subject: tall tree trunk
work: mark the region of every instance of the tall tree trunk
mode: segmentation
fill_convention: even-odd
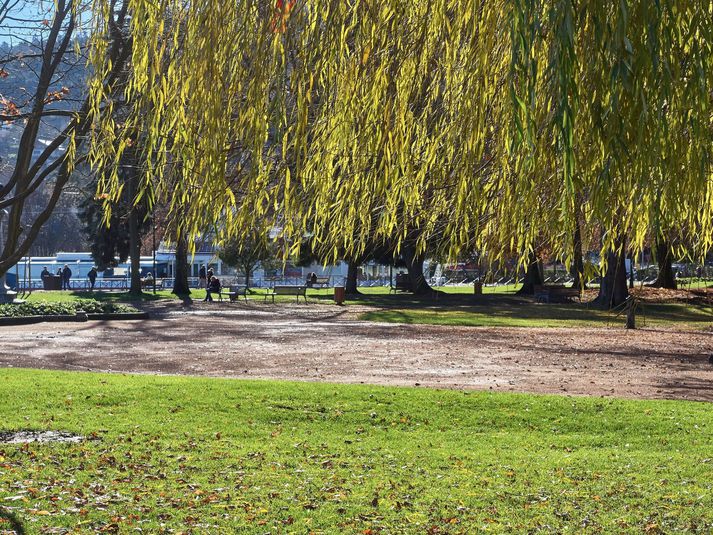
[[[175,257],[176,267],[174,275],[174,284],[172,293],[181,296],[186,296],[191,294],[188,278],[189,265],[188,262],[188,245],[187,240],[183,234],[179,233],[177,240]]]
[[[599,295],[594,302],[601,307],[609,309],[620,305],[628,298],[629,294],[627,286],[627,278],[625,262],[626,254],[624,247],[625,240],[622,238],[617,242],[618,252],[609,252],[607,258],[607,268],[605,273],[601,280]]]
[[[650,285],[653,287],[671,289],[677,289],[677,285],[672,266],[672,252],[670,244],[664,237],[658,237],[656,244],[656,255],[659,269],[657,279]]]
[[[425,295],[437,293],[429,286],[423,271],[423,265],[426,257],[422,254],[417,254],[414,247],[404,247],[403,258],[408,272],[411,285],[411,290],[414,295]]]
[[[581,232],[578,220],[575,225],[573,248],[574,259],[571,269],[571,274],[573,277],[573,288],[586,289],[586,282],[584,278],[584,266],[582,246]]]
[[[345,293],[348,295],[355,295],[359,294],[357,277],[358,273],[358,264],[355,262],[348,262],[348,270],[346,279],[345,284]]]
[[[140,260],[141,244],[139,212],[135,204],[136,193],[136,184],[137,178],[135,170],[131,169],[127,185],[128,187],[129,198],[132,204],[129,213],[129,241],[130,271],[130,285],[129,294],[138,296],[142,294],[141,275]]]
[[[132,208],[129,215],[129,239],[131,274],[130,287],[129,293],[133,295],[141,295],[142,291],[141,270],[140,263],[141,241],[139,229],[140,224],[138,220],[139,215],[136,209]]]
[[[540,262],[535,252],[531,252],[529,255],[527,269],[523,286],[517,293],[517,295],[534,295],[535,291],[535,286],[542,285],[544,284],[542,274],[540,270]]]
[[[250,289],[250,280],[252,272],[252,266],[246,266],[248,265],[244,266],[245,279],[245,283],[246,289]]]

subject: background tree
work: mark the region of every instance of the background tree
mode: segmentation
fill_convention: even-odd
[[[10,128],[17,133],[17,150],[9,159],[9,176],[0,186],[0,210],[7,210],[6,233],[0,256],[0,276],[4,274],[28,252],[44,225],[50,218],[70,179],[90,127],[88,87],[83,82],[67,87],[64,83],[71,79],[70,73],[77,69],[84,71],[88,49],[86,41],[80,38],[90,20],[87,10],[90,3],[78,0],[60,0],[46,5],[22,1],[0,2],[0,16],[10,44],[3,47],[0,59],[0,79],[6,84],[20,75],[24,78],[20,93],[9,93],[4,88],[0,100],[0,130]],[[111,95],[130,53],[130,42],[124,32],[127,5],[114,3],[105,13],[112,28],[108,35],[107,46],[94,52],[111,62],[111,68],[104,70],[101,77],[94,80],[94,89]],[[35,206],[31,216],[26,210],[31,197],[38,189],[43,189],[45,202],[41,207]]]
[[[263,233],[255,232],[246,237],[231,239],[220,248],[218,257],[227,265],[236,268],[245,278],[245,286],[249,288],[252,275],[261,265],[266,270],[278,264],[278,258],[282,256],[278,250],[276,242],[270,239],[267,232]]]
[[[629,296],[627,284],[627,276],[625,260],[626,258],[626,252],[624,239],[620,238],[618,250],[608,252],[605,265],[606,269],[600,281],[600,290],[595,302],[605,308],[613,308],[624,303]]]
[[[450,257],[474,248],[497,258],[517,251],[524,265],[536,242],[548,243],[554,257],[572,261],[577,222],[585,244],[602,229],[601,258],[619,263],[619,255],[641,250],[656,221],[665,229],[677,221],[691,229],[695,254],[701,256],[713,245],[713,200],[710,157],[713,43],[708,5],[685,0],[657,3],[641,0],[615,3],[583,2],[472,1],[391,3],[323,0],[280,3],[267,15],[263,5],[246,5],[207,0],[199,4],[168,1],[163,11],[147,0],[129,0],[138,16],[131,18],[138,44],[133,60],[146,68],[136,69],[131,87],[132,113],[124,125],[98,113],[96,133],[110,132],[121,143],[137,128],[146,128],[147,152],[163,155],[167,130],[178,129],[182,134],[170,153],[183,163],[182,191],[171,191],[160,155],[143,178],[142,189],[158,189],[183,209],[183,224],[189,233],[197,233],[206,220],[230,219],[226,229],[249,229],[255,218],[269,217],[281,227],[287,242],[297,244],[308,230],[333,248],[331,258],[348,249],[356,257],[373,236],[393,240],[400,251],[414,228],[420,229],[414,259],[425,251],[436,227],[444,221]],[[182,22],[166,31],[184,45],[180,55],[153,37],[163,27],[168,9]],[[229,159],[231,146],[247,148],[252,161],[243,174],[228,172],[243,161]],[[117,154],[100,143],[95,160],[114,167]],[[603,288],[604,305],[616,305],[627,293],[614,290],[609,297]],[[173,66],[163,71],[150,67],[166,58]],[[109,192],[119,191],[114,178],[104,185]],[[94,70],[101,76],[108,64],[97,62]],[[620,272],[615,269],[603,273],[605,279]]]
[[[528,260],[525,266],[524,281],[522,287],[516,292],[520,295],[533,295],[535,292],[535,287],[544,284],[542,269],[542,262],[535,252],[533,251],[528,254]]]
[[[191,292],[189,282],[189,264],[188,260],[189,252],[189,247],[188,238],[182,230],[176,228],[175,239],[175,258],[176,266],[174,276],[174,284],[172,289],[172,293],[178,296],[185,297],[189,296]]]
[[[673,250],[669,239],[665,236],[659,235],[656,240],[655,245],[655,254],[658,266],[658,274],[656,280],[650,285],[658,288],[677,289],[677,284],[675,274],[673,270]]]
[[[89,239],[92,256],[100,270],[115,266],[130,258],[131,267],[130,294],[141,295],[142,289],[140,258],[142,241],[151,224],[146,198],[137,203],[135,186],[136,176],[139,171],[138,162],[129,159],[132,153],[124,153],[123,176],[127,186],[122,189],[122,196],[114,202],[108,221],[104,209],[104,200],[93,197],[86,200],[82,207],[81,218],[84,227],[84,231]]]

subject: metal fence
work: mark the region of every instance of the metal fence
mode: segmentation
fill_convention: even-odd
[[[130,282],[129,278],[105,279],[100,279],[98,278],[95,283],[94,290],[129,290]],[[26,280],[20,279],[13,289],[17,291],[24,292],[31,290],[41,290],[45,287],[42,279],[36,279]],[[89,279],[85,278],[74,278],[69,280],[69,286],[70,290],[82,291],[86,291],[90,290],[91,286]]]
[[[454,274],[447,276],[432,277],[427,280],[433,286],[460,286],[471,285],[476,279],[480,280],[487,286],[506,286],[523,282],[523,273],[498,272],[488,272],[476,277]],[[674,270],[681,286],[695,286],[701,284],[707,284],[713,281],[713,266],[687,266],[675,265]],[[307,280],[303,277],[257,277],[250,280],[251,288],[269,288],[282,285],[304,285]],[[108,291],[127,291],[130,287],[130,277],[106,278],[101,277],[96,279],[94,289]],[[561,267],[554,269],[548,266],[544,271],[544,282],[552,284],[564,284],[572,282],[572,277]],[[653,282],[659,273],[656,265],[635,268],[634,277],[637,284],[647,284]],[[44,289],[43,279],[21,280],[11,285],[15,291],[24,292]],[[358,280],[359,287],[372,287],[389,286],[393,284],[388,276]],[[91,285],[88,278],[74,278],[69,281],[70,289],[76,291],[90,291]],[[241,286],[245,284],[245,277],[219,276],[222,286]],[[328,281],[323,287],[330,287],[344,285],[346,281],[344,275],[328,276]],[[169,290],[173,288],[174,278],[164,278],[156,280],[156,289],[161,290]],[[200,279],[196,277],[189,277],[189,287],[200,288]],[[144,288],[147,292],[153,289],[153,284],[146,284]],[[598,277],[588,281],[595,284],[599,281]]]

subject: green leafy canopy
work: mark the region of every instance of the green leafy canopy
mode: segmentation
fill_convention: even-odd
[[[613,248],[623,234],[637,250],[652,233],[675,229],[685,233],[695,253],[702,254],[713,245],[713,182],[711,171],[713,68],[713,8],[710,2],[627,0],[617,2],[557,0],[431,0],[309,0],[265,2],[129,0],[133,41],[132,76],[124,95],[130,105],[127,120],[117,124],[111,113],[111,92],[95,81],[92,163],[105,171],[99,192],[115,199],[121,190],[115,166],[123,153],[139,135],[146,158],[141,187],[151,199],[165,199],[182,228],[195,235],[211,220],[233,235],[248,232],[257,217],[275,224],[296,248],[308,231],[316,243],[355,251],[373,236],[402,240],[413,227],[421,229],[422,247],[433,232],[442,232],[449,253],[475,246],[495,252],[528,251],[538,239],[548,242],[563,259],[571,255],[573,230],[578,217],[587,233],[604,231],[602,249]],[[108,0],[96,0],[93,64],[97,81],[108,68],[101,53],[111,38]]]

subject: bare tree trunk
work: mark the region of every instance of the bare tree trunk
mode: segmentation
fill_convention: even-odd
[[[573,246],[574,250],[573,252],[574,256],[571,273],[573,277],[573,287],[575,288],[586,289],[586,282],[584,278],[584,266],[581,233],[579,222],[577,221],[575,226]]]
[[[625,261],[626,255],[624,247],[625,240],[622,238],[617,242],[618,252],[609,252],[607,259],[607,268],[605,273],[601,280],[599,295],[594,302],[601,307],[609,309],[620,305],[628,298],[629,294],[627,286],[627,281]]]
[[[246,289],[250,289],[250,280],[252,272],[252,266],[249,266],[245,265],[243,270],[245,274],[245,283]]]
[[[141,242],[139,230],[139,215],[134,207],[132,209],[129,215],[129,232],[130,262],[131,268],[130,277],[130,288],[129,293],[133,295],[142,295],[141,267],[140,266],[140,252]]]
[[[411,290],[414,295],[427,295],[436,293],[430,286],[427,281],[423,271],[423,266],[425,259],[424,254],[416,254],[414,247],[404,247],[403,258],[407,268],[411,285]]]
[[[128,184],[129,197],[132,203],[129,214],[129,250],[131,270],[130,273],[130,294],[138,296],[142,294],[141,275],[140,261],[141,243],[139,213],[134,202],[136,194],[136,173],[134,169],[131,169]]]
[[[188,273],[189,269],[188,260],[188,245],[187,240],[183,234],[179,233],[176,246],[176,265],[174,281],[173,293],[180,296],[187,296],[191,293],[188,280]]]
[[[348,270],[346,279],[345,284],[345,293],[348,295],[355,295],[359,294],[357,277],[358,273],[358,264],[355,262],[348,262]]]
[[[653,287],[671,289],[677,289],[677,285],[672,266],[672,252],[670,244],[664,237],[658,237],[656,244],[656,255],[659,269],[657,279],[650,285]]]
[[[527,269],[523,286],[517,293],[517,295],[534,295],[535,291],[535,286],[542,285],[543,283],[543,278],[541,273],[539,260],[535,252],[531,252],[529,255]]]

